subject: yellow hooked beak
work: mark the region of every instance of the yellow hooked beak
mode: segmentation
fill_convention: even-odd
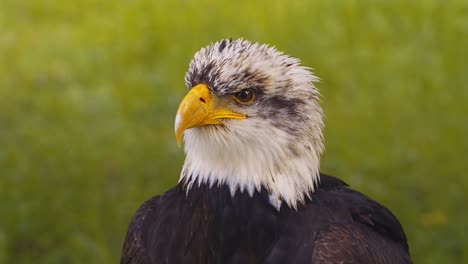
[[[205,84],[200,84],[193,87],[180,103],[176,116],[175,123],[175,130],[176,140],[179,146],[180,145],[184,131],[197,126],[212,125],[216,125],[221,124],[220,119],[245,119],[246,115],[235,113],[227,109],[218,106],[216,99],[212,97],[208,88]]]

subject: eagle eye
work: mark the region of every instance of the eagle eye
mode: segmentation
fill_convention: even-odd
[[[249,89],[245,89],[241,91],[234,94],[233,97],[238,103],[243,104],[245,105],[250,104],[254,101],[255,97],[255,93],[254,89],[250,88]]]

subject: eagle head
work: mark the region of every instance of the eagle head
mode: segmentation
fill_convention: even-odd
[[[271,204],[279,210],[283,201],[294,209],[312,192],[319,178],[319,168],[320,158],[323,151],[323,130],[322,110],[319,104],[319,93],[313,83],[318,80],[307,67],[301,66],[300,60],[288,56],[265,44],[254,43],[241,39],[236,40],[224,40],[211,44],[197,52],[191,62],[185,77],[185,83],[189,91],[180,104],[176,115],[175,126],[176,138],[179,144],[183,138],[186,157],[180,180],[186,183],[188,192],[193,184],[228,185],[232,194],[247,191],[250,195],[264,188],[269,192]]]

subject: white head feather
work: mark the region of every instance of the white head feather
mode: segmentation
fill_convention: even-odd
[[[228,185],[233,196],[237,190],[241,192],[247,191],[250,195],[264,187],[270,194],[270,202],[279,210],[283,200],[289,207],[295,208],[313,191],[319,179],[320,158],[324,149],[322,131],[323,125],[321,108],[318,103],[319,93],[312,83],[319,80],[313,75],[308,68],[301,66],[299,60],[285,55],[274,48],[240,39],[235,41],[225,40],[211,44],[196,53],[191,63],[185,79],[187,89],[203,82],[209,86],[213,95],[221,97],[251,87],[257,87],[260,93],[255,102],[249,106],[241,106],[234,103],[227,105],[235,112],[246,114],[248,118],[241,120],[224,120],[223,125],[196,127],[185,131],[184,136],[186,157],[180,180],[188,184],[188,190],[195,184],[207,183],[211,185]]]

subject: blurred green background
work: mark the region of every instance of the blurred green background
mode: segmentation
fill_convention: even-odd
[[[177,183],[184,152],[176,146],[173,133],[173,119],[179,101],[185,93],[183,78],[192,55],[201,47],[225,37],[241,37],[274,45],[311,66],[322,80],[320,84],[326,116],[326,154],[322,163],[322,171],[340,177],[357,189],[387,205],[400,219],[407,233],[415,263],[468,263],[468,174],[468,42],[468,1],[354,1],[240,1],[233,3],[214,1],[161,1],[143,0],[123,1],[61,0],[0,0],[0,263],[117,263],[130,218],[142,202]]]

